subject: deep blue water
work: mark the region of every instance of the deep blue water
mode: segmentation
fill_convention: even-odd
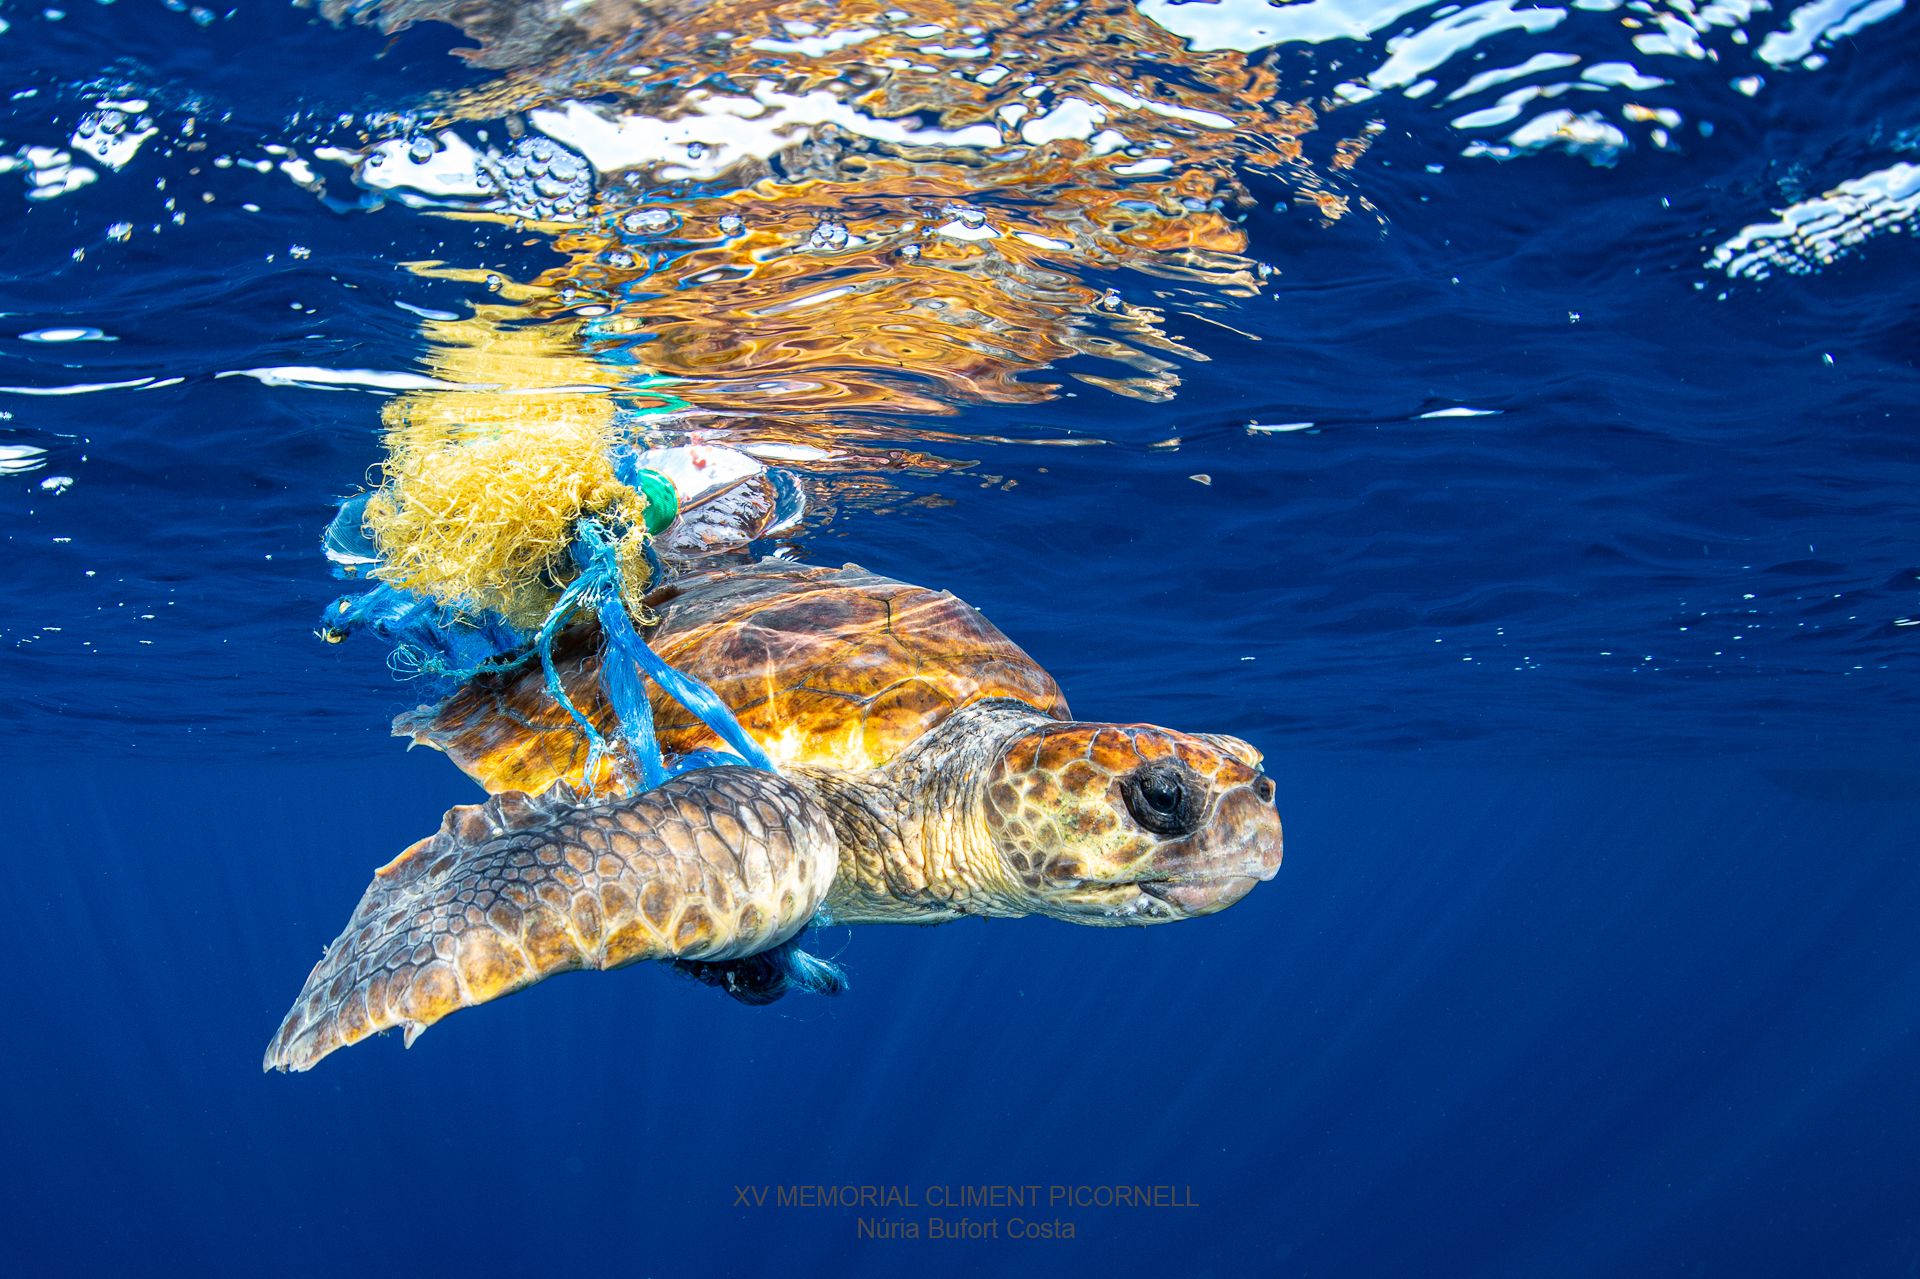
[[[391,678],[377,643],[319,644],[313,621],[334,594],[317,533],[378,460],[385,387],[360,375],[327,387],[285,369],[434,373],[417,308],[459,316],[491,301],[484,273],[522,280],[566,261],[545,231],[411,208],[314,153],[405,133],[382,113],[432,112],[500,75],[451,56],[462,36],[429,24],[389,36],[269,2],[195,14],[142,0],[65,7],[2,6],[0,157],[64,147],[94,180],[48,198],[45,156],[0,174],[1,672],[16,898],[0,949],[11,1038],[0,1059],[12,1168],[0,1254],[22,1273],[493,1273],[559,1266],[637,1273],[1846,1274],[1920,1273],[1920,951],[1920,540],[1920,250],[1912,233],[1920,159],[1919,26],[1911,8],[1805,4],[1700,22],[1698,57],[1635,46],[1653,10],[1474,7],[1488,33],[1429,67],[1391,37],[1460,29],[1444,7],[1347,5],[1347,38],[1291,41],[1265,54],[1286,93],[1323,98],[1374,73],[1371,98],[1328,116],[1327,134],[1381,122],[1329,225],[1256,172],[1246,252],[1276,272],[1253,297],[1184,288],[1123,263],[1083,278],[1171,316],[1178,393],[1145,402],[1072,379],[1113,370],[1085,353],[1018,377],[1063,393],[1023,404],[957,398],[945,417],[859,406],[861,440],[976,465],[831,470],[794,552],[954,590],[1055,673],[1080,716],[1240,734],[1266,750],[1288,836],[1281,875],[1222,916],[1166,929],[1094,931],[1035,921],[827,932],[853,990],[754,1010],[648,968],[563,980],[438,1025],[410,1051],[377,1039],[293,1078],[258,1073],[265,1041],[372,870],[476,792],[438,755],[402,752],[386,721],[423,694]],[[1196,1208],[992,1214],[1073,1220],[1070,1243],[861,1241],[853,1212],[736,1207],[736,1186],[1137,1184],[1181,1186]],[[1519,105],[1595,112],[1621,144],[1492,157],[1514,125],[1457,123],[1519,87],[1567,82],[1553,65],[1477,88],[1472,77],[1542,55],[1633,64],[1658,86],[1557,89]],[[87,112],[137,97],[156,132],[121,168],[70,153]],[[1743,267],[1742,230],[1809,216],[1798,271]],[[330,175],[318,194],[274,166],[291,155]],[[1817,205],[1876,229],[1826,233]]]

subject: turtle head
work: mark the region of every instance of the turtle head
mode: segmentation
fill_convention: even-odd
[[[991,769],[984,800],[987,829],[1033,911],[1069,921],[1099,925],[1165,922],[1215,913],[1276,874],[1282,857],[1282,830],[1271,781],[1260,768],[1261,754],[1235,737],[1185,734],[1150,726],[1050,722],[1023,732],[1008,742]]]

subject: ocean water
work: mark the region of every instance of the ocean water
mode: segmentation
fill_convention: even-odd
[[[4,741],[16,895],[0,945],[10,1037],[0,1059],[11,1168],[0,1254],[9,1273],[498,1273],[565,1266],[639,1274],[1909,1275],[1920,1271],[1920,863],[1920,395],[1920,25],[1901,0],[1437,5],[1404,0],[1047,5],[559,4],[375,9],[77,0],[0,8],[0,507]],[[266,1040],[376,868],[479,792],[443,758],[391,739],[390,718],[433,696],[368,635],[331,647],[313,633],[336,582],[319,545],[335,503],[376,481],[386,429],[593,413],[634,432],[758,449],[806,486],[806,519],[758,548],[954,590],[1056,675],[1079,717],[1239,734],[1264,750],[1288,837],[1282,872],[1224,914],[1163,929],[1089,930],[1038,920],[821,931],[852,989],[750,1009],[651,967],[564,978],[437,1025],[407,1052],[388,1035],[290,1077],[259,1072]],[[913,1200],[862,1209],[820,1204],[793,1187],[867,1188]],[[1033,1188],[1033,1205],[943,1207],[989,1187]],[[1163,1188],[1147,1207],[1077,1201],[1113,1185]],[[925,1238],[965,1216],[997,1238]],[[874,1221],[918,1224],[920,1238],[870,1238]]]

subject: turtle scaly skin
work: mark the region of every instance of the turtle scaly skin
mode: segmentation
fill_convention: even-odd
[[[726,766],[692,770],[640,795],[583,797],[550,772],[582,767],[586,752],[537,718],[547,709],[526,690],[531,677],[507,677],[410,718],[411,728],[492,787],[523,779],[540,787],[537,799],[516,790],[450,813],[441,830],[378,872],[347,928],[319,962],[265,1056],[268,1069],[305,1070],[335,1049],[396,1025],[411,1039],[439,1018],[568,970],[662,960],[691,967],[717,983],[790,942],[819,913],[848,924],[1032,915],[1103,926],[1167,922],[1221,911],[1278,871],[1283,846],[1273,789],[1252,746],[1231,737],[1068,720],[1053,681],[979,615],[957,601],[848,568],[834,572],[761,565],[759,571],[697,578],[663,610],[661,650],[716,687],[766,740],[783,742],[781,773]],[[581,704],[593,707],[590,649],[567,661],[562,676]],[[668,728],[682,749],[705,744],[683,724]],[[942,665],[955,651],[983,659],[978,670]],[[1010,686],[1031,690],[1033,702],[997,691]]]
[[[1088,925],[1126,925],[1195,917],[1224,909],[1278,870],[1282,838],[1270,781],[1259,769],[1257,752],[1235,739],[1203,738],[1147,726],[1059,722],[1015,702],[991,702],[970,707],[944,722],[892,766],[867,776],[828,770],[795,770],[794,777],[822,801],[840,838],[841,862],[826,903],[831,918],[841,923],[940,923],[966,916],[1015,917],[1036,914]],[[1180,797],[1154,831],[1133,814],[1148,809],[1143,792],[1155,780],[1169,781]]]

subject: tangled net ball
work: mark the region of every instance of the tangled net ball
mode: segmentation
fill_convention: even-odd
[[[648,588],[650,573],[644,553],[646,497],[614,475],[604,427],[590,423],[551,419],[466,437],[454,432],[426,442],[394,432],[381,486],[367,503],[363,524],[383,560],[375,575],[388,584],[458,609],[491,611],[513,626],[529,630],[539,627],[576,571],[570,552],[580,520],[598,516],[617,531],[624,595],[637,603]]]

